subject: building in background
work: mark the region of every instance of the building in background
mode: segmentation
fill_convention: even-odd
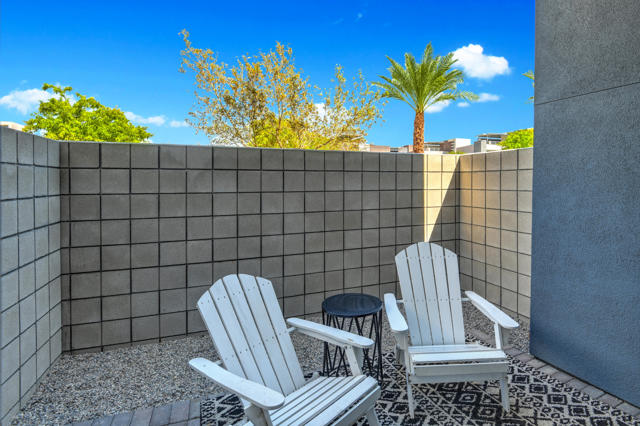
[[[443,154],[451,152],[473,153],[478,152],[488,152],[497,151],[502,149],[499,143],[506,137],[507,133],[486,133],[477,136],[477,140],[473,144],[469,138],[453,138],[442,141],[424,142],[424,152],[434,154]],[[383,145],[377,145],[364,143],[360,145],[360,151],[375,152],[388,152],[409,153],[413,152],[413,145],[406,145],[398,147],[394,147]]]
[[[7,127],[14,130],[21,131],[24,127],[24,125],[18,123],[7,121],[0,121],[0,127]]]

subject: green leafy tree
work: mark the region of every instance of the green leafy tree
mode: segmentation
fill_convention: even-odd
[[[42,90],[51,90],[54,96],[48,100],[40,102],[38,109],[25,124],[24,131],[34,133],[40,131],[48,138],[60,140],[79,141],[137,142],[147,142],[152,135],[148,132],[146,127],[133,125],[120,109],[107,107],[98,102],[95,98],[85,96],[76,92],[75,99],[68,94],[72,91],[72,87],[63,87],[44,83]]]
[[[426,47],[420,63],[417,63],[413,55],[405,52],[405,63],[404,67],[389,57],[387,57],[391,64],[389,68],[390,77],[379,76],[384,81],[373,83],[384,90],[383,97],[401,100],[407,103],[415,111],[413,139],[413,151],[417,153],[424,153],[424,114],[428,107],[444,102],[461,99],[468,100],[477,100],[477,95],[467,91],[458,91],[457,86],[465,81],[462,71],[452,68],[456,61],[451,53],[444,56],[434,56],[432,47],[430,42]]]
[[[260,147],[348,150],[356,150],[365,139],[369,128],[381,117],[382,95],[365,81],[361,73],[349,85],[341,67],[337,66],[335,72],[334,87],[324,91],[312,86],[295,64],[295,59],[291,48],[278,43],[273,51],[239,58],[232,66],[220,61],[217,54],[210,49],[197,48],[192,45],[187,30],[182,31],[185,47],[181,52],[182,59],[181,72],[191,71],[195,74],[196,100],[194,110],[190,112],[189,124],[199,132],[206,134],[213,143]]]
[[[506,138],[498,144],[505,150],[523,148],[532,147],[534,142],[534,131],[532,127],[528,129],[523,129],[511,132],[508,133]]]
[[[532,80],[532,86],[535,86],[535,76],[533,71],[530,70],[525,73],[522,75]],[[534,100],[534,96],[532,96],[527,99],[531,102],[535,101]]]

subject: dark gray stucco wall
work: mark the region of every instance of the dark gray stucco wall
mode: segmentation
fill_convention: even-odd
[[[536,6],[535,166],[533,188],[531,353],[635,405],[640,404],[640,58],[637,51],[640,46],[640,4],[635,0],[604,2],[593,0],[568,1],[538,0]]]

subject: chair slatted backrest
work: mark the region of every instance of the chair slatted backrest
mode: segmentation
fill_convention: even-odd
[[[421,242],[410,246],[396,255],[396,263],[409,330],[411,342],[413,346],[430,345],[464,344],[465,340],[457,255],[449,250],[433,243]]]
[[[271,282],[266,279],[243,274],[237,275],[233,274],[218,280],[201,297],[198,302],[198,308],[225,368],[235,374],[287,395],[306,383]]]

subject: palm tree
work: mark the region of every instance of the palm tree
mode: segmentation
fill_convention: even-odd
[[[387,56],[391,64],[389,68],[390,77],[380,76],[383,81],[373,83],[384,90],[383,96],[404,101],[409,104],[415,112],[413,140],[413,151],[417,153],[424,153],[424,113],[427,108],[441,102],[459,100],[457,99],[476,100],[478,96],[470,92],[457,90],[457,85],[463,83],[464,79],[462,71],[452,68],[456,61],[453,57],[453,52],[443,56],[433,56],[433,49],[430,42],[425,49],[421,62],[417,63],[413,55],[405,53],[405,67]]]
[[[532,80],[532,86],[535,86],[535,79],[534,72],[530,70],[525,73],[522,75]],[[534,96],[530,96],[532,97],[529,97],[529,101],[532,102],[534,101]]]

